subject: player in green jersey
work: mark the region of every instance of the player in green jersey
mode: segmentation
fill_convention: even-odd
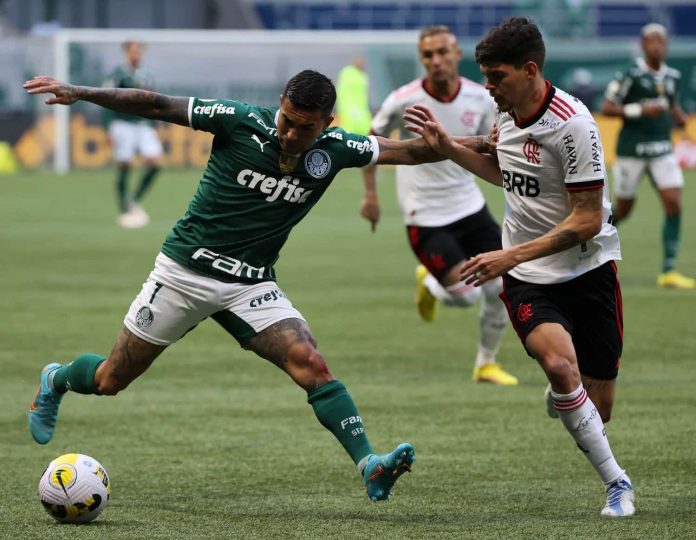
[[[162,153],[162,146],[157,134],[150,121],[141,117],[116,111],[104,110],[104,120],[108,126],[109,136],[118,172],[116,183],[117,201],[119,209],[118,223],[125,228],[139,228],[148,224],[150,218],[139,203],[152,184],[159,170]],[[119,88],[153,89],[153,78],[141,64],[144,48],[142,43],[135,41],[127,41],[122,45],[126,61],[124,65],[118,67],[112,72],[104,83],[104,87]],[[145,168],[139,184],[131,196],[128,192],[128,178],[136,153],[140,154],[145,162]]]
[[[362,56],[356,56],[351,63],[341,69],[338,75],[336,88],[337,92],[336,112],[339,124],[342,128],[353,133],[364,134],[369,134],[372,116],[369,106],[369,78],[366,71],[365,60]]]
[[[315,204],[341,169],[376,164],[414,164],[441,159],[422,138],[403,141],[355,134],[330,127],[336,93],[331,81],[315,71],[304,71],[290,79],[280,99],[280,107],[263,108],[236,101],[173,97],[138,89],[113,89],[73,86],[41,75],[23,85],[30,94],[53,94],[45,103],[69,105],[81,99],[123,113],[161,120],[211,132],[215,135],[208,165],[185,215],[179,220],[166,239],[153,270],[127,314],[109,358],[86,353],[65,366],[52,362],[42,370],[40,386],[29,413],[29,426],[34,439],[43,445],[52,439],[61,397],[69,390],[82,394],[115,395],[140,376],[165,349],[210,316],[245,348],[274,363],[306,391],[317,418],[338,439],[362,473],[371,500],[386,500],[396,479],[409,469],[416,456],[412,445],[403,442],[388,454],[375,455],[367,438],[361,416],[343,384],[333,378],[306,322],[276,283],[274,265],[291,230]]]
[[[623,125],[617,144],[617,159],[613,169],[615,200],[613,208],[613,218],[615,224],[628,217],[634,205],[638,184],[645,172],[650,177],[657,190],[665,212],[663,231],[663,269],[656,280],[659,287],[692,289],[696,286],[696,280],[684,276],[675,269],[679,249],[681,222],[681,196],[683,184],[683,175],[673,151],[670,134],[673,126],[684,127],[687,118],[678,101],[681,73],[665,64],[667,49],[667,33],[664,26],[652,23],[643,27],[641,32],[644,57],[636,59],[635,63],[609,83],[602,109],[603,114],[623,117]]]

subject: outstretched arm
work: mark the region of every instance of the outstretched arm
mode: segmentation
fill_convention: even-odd
[[[474,150],[468,145],[461,144],[461,139],[451,137],[427,107],[420,105],[416,105],[407,109],[404,117],[407,122],[406,129],[421,135],[430,146],[432,150],[457,163],[477,176],[497,186],[502,186],[503,181],[496,157],[490,154]]]
[[[425,137],[403,140],[397,140],[377,136],[380,154],[376,164],[413,165],[441,161],[450,157],[433,148],[430,140]],[[470,136],[466,137],[455,137],[451,139],[461,146],[474,153],[488,153],[495,150],[495,143],[490,137],[480,136]],[[421,131],[405,126],[409,129],[422,135]]]
[[[103,88],[70,85],[47,76],[38,76],[24,83],[23,88],[30,94],[54,94],[54,97],[46,98],[45,103],[50,105],[57,104],[70,105],[79,100],[87,101],[114,111],[189,126],[188,113],[188,104],[190,98],[169,96],[145,90],[137,89]]]
[[[426,140],[422,138],[403,140],[396,140],[378,136],[376,138],[379,145],[379,156],[376,164],[413,165],[441,161],[446,157],[432,149]]]

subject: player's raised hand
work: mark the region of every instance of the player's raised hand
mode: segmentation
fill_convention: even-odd
[[[408,130],[421,135],[434,150],[442,155],[447,156],[452,147],[453,143],[444,127],[427,107],[422,105],[416,105],[406,108],[403,118],[406,122],[405,127]]]
[[[76,87],[47,76],[36,76],[23,84],[23,88],[30,94],[54,94],[54,97],[45,98],[45,103],[50,105],[57,104],[70,105],[74,103],[79,99],[76,92]]]
[[[361,202],[360,211],[360,216],[370,222],[371,230],[374,233],[380,218],[381,211],[378,199],[376,195],[366,194]]]

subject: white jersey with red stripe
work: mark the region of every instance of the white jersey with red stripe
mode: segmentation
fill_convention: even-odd
[[[485,200],[471,173],[450,160],[440,162],[411,166],[396,166],[397,195],[406,225],[431,226],[443,226],[480,211],[485,204]],[[397,129],[400,139],[417,137],[405,129],[402,116],[406,107],[416,104],[423,104],[430,108],[451,134],[457,136],[471,136],[489,133],[495,120],[495,104],[484,87],[460,76],[458,91],[446,102],[433,97],[425,88],[425,79],[418,79],[394,91],[387,97],[372,123],[372,131],[379,135],[388,136]]]
[[[579,100],[547,82],[547,93],[538,111],[530,119],[519,120],[509,113],[498,113],[499,139],[497,153],[505,190],[505,213],[502,243],[505,248],[531,241],[547,233],[568,217],[571,211],[568,198],[569,190],[603,189],[603,224],[600,233],[582,244],[558,253],[520,264],[510,271],[511,276],[527,282],[545,284],[565,282],[577,277],[609,261],[622,259],[617,231],[611,223],[611,208],[605,164],[599,130],[590,112]]]

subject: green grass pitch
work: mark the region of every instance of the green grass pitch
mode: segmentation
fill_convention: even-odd
[[[329,433],[317,423],[303,393],[280,370],[242,349],[210,320],[165,353],[144,376],[116,398],[70,395],[64,400],[55,438],[47,447],[34,444],[26,427],[26,414],[42,366],[50,361],[66,362],[83,352],[108,353],[126,310],[150,270],[163,237],[184,210],[201,172],[165,170],[145,202],[154,222],[144,230],[123,230],[116,226],[112,171],[76,172],[62,178],[45,171],[0,177],[0,223],[2,323],[0,327],[0,449],[3,471],[0,487],[0,538],[40,538],[464,538],[671,539],[693,537],[696,506],[695,292],[659,291],[654,284],[660,265],[661,214],[655,194],[645,182],[634,216],[620,228],[625,261],[619,264],[625,307],[625,349],[613,418],[607,429],[615,453],[637,488],[637,514],[629,520],[606,520],[598,515],[605,499],[600,481],[560,424],[547,418],[542,397],[545,377],[508,329],[499,357],[521,379],[518,388],[498,388],[470,382],[477,335],[477,310],[442,309],[434,324],[421,323],[413,306],[415,260],[408,248],[395,201],[392,171],[381,172],[383,219],[375,235],[357,215],[362,183],[358,172],[344,172],[306,220],[293,233],[278,266],[279,284],[308,320],[334,375],[345,383],[359,407],[373,445],[380,453],[407,439],[418,449],[414,471],[399,481],[389,504],[370,504],[352,462]],[[89,526],[57,525],[42,509],[37,496],[38,477],[51,459],[65,452],[82,452],[96,457],[112,476],[113,496],[102,517]],[[681,270],[696,275],[696,174],[689,173],[686,180]],[[494,213],[501,215],[503,193],[484,187]]]

